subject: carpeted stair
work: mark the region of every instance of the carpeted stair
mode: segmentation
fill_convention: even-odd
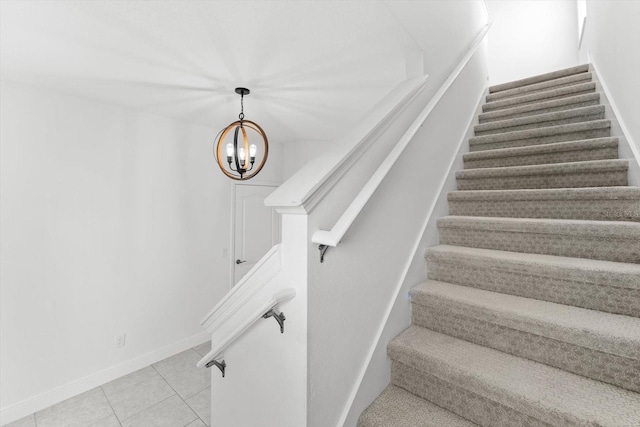
[[[391,341],[387,350],[392,362],[391,385],[359,416],[358,427],[480,426],[493,427],[540,426],[640,426],[640,188],[627,186],[628,161],[618,159],[618,138],[610,136],[611,124],[605,117],[588,64],[491,87],[464,160],[464,170],[456,172],[458,190],[448,194],[450,216],[437,219],[441,243],[426,253],[428,280],[411,290],[412,326]]]

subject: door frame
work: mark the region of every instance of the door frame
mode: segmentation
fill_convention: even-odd
[[[235,285],[235,244],[236,212],[236,190],[237,186],[251,186],[274,187],[278,187],[283,183],[277,183],[273,181],[246,182],[243,181],[239,182],[233,182],[230,188],[231,192],[230,215],[230,237],[228,254],[229,262],[229,289],[232,289]]]

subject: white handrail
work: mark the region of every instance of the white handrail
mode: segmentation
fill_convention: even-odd
[[[404,150],[414,137],[447,90],[471,58],[494,22],[491,22],[484,27],[475,39],[471,47],[465,56],[449,76],[420,114],[401,138],[382,163],[335,224],[331,230],[317,230],[312,237],[312,242],[321,245],[336,247],[369,200],[380,184],[394,165]]]
[[[252,325],[261,318],[267,312],[280,304],[290,300],[295,297],[296,291],[292,288],[288,288],[273,295],[253,310],[250,316],[228,335],[217,343],[212,343],[212,349],[197,363],[197,367],[202,368],[210,362],[217,359],[221,356],[225,349],[242,335]]]
[[[436,196],[430,205],[414,242],[406,262],[397,280],[396,285],[383,316],[379,323],[378,329],[363,363],[362,364],[356,380],[344,406],[337,426],[344,426],[361,387],[365,376],[370,368],[370,365],[379,346],[394,307],[399,298],[413,262],[420,247],[424,235],[437,203],[439,195],[443,192],[449,175],[457,158],[453,155],[447,168],[447,173],[443,176],[436,192]],[[480,43],[492,24],[480,31]],[[454,152],[459,153],[461,144],[465,141],[465,137],[461,137],[458,146]],[[475,43],[470,50],[471,57],[477,49],[479,43]],[[476,105],[479,105],[483,93],[485,88],[483,88],[482,93],[478,93]],[[467,129],[471,126],[473,117],[470,117]],[[462,63],[466,63],[470,60],[465,56]]]
[[[302,209],[305,213],[309,213],[340,179],[348,169],[344,165],[354,162],[361,152],[380,135],[425,87],[428,76],[427,75],[406,81],[400,84],[390,92],[366,114],[365,118],[347,135],[343,137],[334,145],[335,149],[326,153],[323,157],[314,159],[279,187],[265,199],[265,205],[282,209]]]
[[[272,247],[241,279],[215,306],[201,321],[201,325],[205,327],[211,334],[221,325],[228,321],[232,315],[252,298],[261,289],[281,271],[281,264],[280,253],[281,245],[277,244]]]

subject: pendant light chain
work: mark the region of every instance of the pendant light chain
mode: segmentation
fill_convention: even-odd
[[[241,113],[239,114],[239,118],[241,122],[242,122],[244,118],[243,107],[243,103],[244,93],[242,93],[241,96]]]

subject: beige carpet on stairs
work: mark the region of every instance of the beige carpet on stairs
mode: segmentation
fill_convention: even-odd
[[[358,427],[438,427],[479,425],[489,427],[543,426],[640,427],[640,188],[627,186],[628,160],[618,158],[618,138],[611,135],[611,121],[607,120],[589,65],[583,65],[490,87],[464,161],[464,170],[455,172],[459,190],[448,194],[450,216],[437,219],[441,245],[429,249],[426,255],[428,280],[411,291],[413,325],[388,344],[388,353],[392,361],[391,384],[360,416]]]

